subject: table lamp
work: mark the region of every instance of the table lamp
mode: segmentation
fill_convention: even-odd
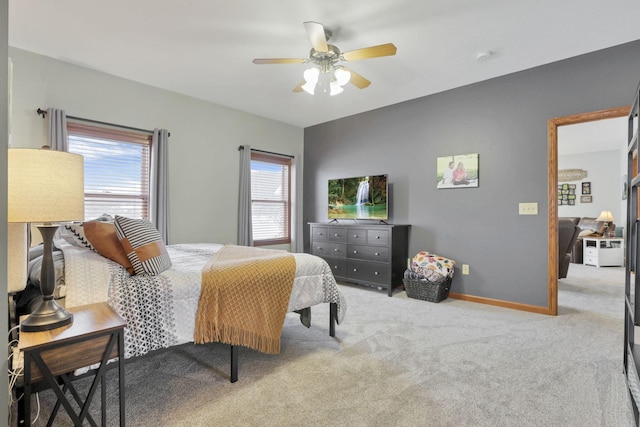
[[[54,222],[84,220],[84,165],[83,156],[54,150],[43,147],[42,149],[8,148],[8,223],[36,223],[43,239],[43,256],[40,285],[43,300],[28,317],[21,322],[21,331],[31,332],[48,330],[71,324],[74,317],[54,300],[55,280],[55,272],[52,252],[54,235],[60,225]]]
[[[601,221],[605,222],[604,227],[603,237],[608,237],[609,232],[608,228],[609,226],[609,222],[613,222],[615,219],[612,214],[611,211],[601,211],[600,215],[596,218],[596,221]]]
[[[27,228],[25,223],[9,223],[7,229],[7,290],[10,295],[23,290],[26,286],[27,282],[28,253]]]

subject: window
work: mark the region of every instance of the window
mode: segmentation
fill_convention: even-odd
[[[85,183],[85,219],[96,218],[105,213],[143,219],[149,219],[149,188],[150,150],[152,134],[145,132],[98,125],[91,123],[77,122],[69,120],[67,125],[69,146],[69,152],[84,155]]]
[[[290,158],[253,151],[251,155],[251,181],[253,238],[255,246],[290,243],[290,188],[291,162]]]

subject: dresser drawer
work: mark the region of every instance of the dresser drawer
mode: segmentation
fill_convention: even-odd
[[[333,242],[347,243],[347,229],[343,228],[333,227],[329,227],[328,232],[328,241]]]
[[[321,242],[327,241],[328,231],[328,227],[312,226],[311,229],[311,233],[312,241],[315,242]]]
[[[584,248],[584,251],[583,256],[597,256],[598,252],[598,248],[590,246]]]
[[[594,265],[598,265],[597,259],[598,261],[598,259],[596,255],[583,255],[583,264]]]
[[[346,258],[346,244],[341,243],[321,242],[316,241],[312,243],[312,253],[319,256],[323,257]]]
[[[347,242],[351,244],[367,244],[367,229],[352,228],[348,228],[348,237]]]
[[[389,230],[367,230],[367,244],[371,245],[388,246],[389,244]]]
[[[382,262],[389,262],[389,247],[372,246],[352,245],[348,245],[347,252],[349,258]]]
[[[347,264],[347,277],[351,279],[375,283],[385,285],[389,282],[389,264],[355,260],[348,259]]]
[[[346,259],[342,258],[324,258],[327,263],[331,269],[334,276],[337,277],[347,277],[347,263]]]

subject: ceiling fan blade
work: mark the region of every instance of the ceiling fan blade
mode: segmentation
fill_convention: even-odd
[[[302,87],[306,82],[307,81],[303,80],[293,89],[293,92],[301,92],[303,91]]]
[[[308,61],[307,59],[295,58],[260,58],[256,59],[252,59],[254,64],[291,64],[304,63]]]
[[[328,47],[324,28],[322,24],[313,21],[309,21],[303,23],[308,35],[312,45],[315,50],[319,52],[328,52]]]
[[[363,89],[367,87],[371,84],[371,81],[370,81],[359,74],[350,69],[343,67],[343,69],[350,72],[351,73],[351,77],[349,81],[352,84],[360,89]]]
[[[342,53],[342,57],[347,61],[352,61],[373,58],[377,57],[390,56],[395,55],[397,50],[396,46],[391,43],[390,43],[354,50]]]

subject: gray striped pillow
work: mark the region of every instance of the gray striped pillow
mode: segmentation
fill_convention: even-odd
[[[167,251],[164,243],[160,234],[150,221],[145,219],[134,219],[116,215],[115,222],[116,234],[127,256],[131,263],[136,274],[142,274],[157,275],[171,267],[171,260]]]

